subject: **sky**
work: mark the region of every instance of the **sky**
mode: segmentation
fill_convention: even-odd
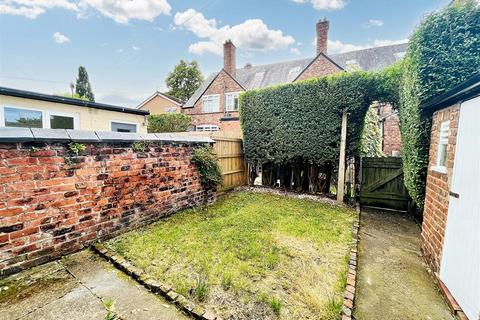
[[[61,94],[70,92],[70,83],[75,81],[78,65],[86,66],[97,102],[134,107],[157,90],[166,91],[165,78],[181,59],[198,61],[202,72],[205,77],[223,67],[222,43],[230,38],[237,47],[237,68],[249,63],[255,65],[311,57],[315,55],[315,22],[325,17],[330,21],[328,52],[334,53],[390,44],[406,41],[425,15],[448,4],[449,0],[132,0],[0,0],[0,86],[52,94]]]

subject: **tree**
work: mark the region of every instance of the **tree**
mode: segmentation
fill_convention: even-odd
[[[64,93],[62,94],[58,94],[56,95],[61,96],[63,97],[75,99],[87,101],[91,101],[86,97],[83,97],[76,93],[72,95],[73,94],[68,93]]]
[[[192,122],[192,118],[185,114],[176,113],[174,114],[167,114],[153,115],[149,116],[148,123],[148,132],[151,133],[174,132],[182,132],[186,131]]]
[[[166,84],[169,89],[168,94],[178,99],[183,102],[186,102],[195,91],[199,88],[202,83],[204,79],[202,74],[196,61],[188,62],[181,59],[179,63],[175,66],[174,70],[169,73],[166,79]]]
[[[78,76],[76,80],[76,85],[75,92],[78,96],[82,98],[86,98],[89,101],[95,101],[91,86],[89,81],[88,74],[85,67],[81,65],[78,69]]]

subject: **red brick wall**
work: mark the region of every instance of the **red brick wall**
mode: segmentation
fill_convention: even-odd
[[[102,143],[87,145],[87,150],[78,156],[66,156],[66,146],[62,144],[50,144],[37,151],[27,144],[14,144],[0,144],[0,275],[12,273],[46,262],[67,253],[77,251],[97,240],[111,237],[136,227],[147,224],[175,211],[213,201],[214,193],[203,189],[199,181],[199,175],[191,161],[192,147],[187,145],[151,145],[146,152],[135,152],[130,145],[118,145]]]
[[[244,91],[240,85],[226,73],[223,69],[202,96],[213,94],[220,94],[220,112],[214,113],[203,113],[203,103],[201,98],[196,102],[193,108],[184,108],[183,113],[191,115],[193,119],[194,126],[206,124],[219,126],[220,131],[230,131],[234,130],[239,132],[241,134],[240,124],[239,121],[221,121],[221,118],[225,118],[225,93],[232,92],[242,92]],[[231,117],[239,117],[239,112],[229,112]]]
[[[385,155],[390,156],[401,156],[402,147],[401,144],[400,121],[399,117],[391,105],[387,104],[382,104],[379,108],[379,116],[382,121],[383,119],[383,151]]]
[[[460,108],[458,104],[449,108],[438,111],[433,115],[433,119],[429,159],[429,164],[426,187],[426,193],[422,229],[422,250],[426,261],[434,272],[439,271],[448,211],[449,199],[449,195],[455,152],[459,114]],[[450,129],[448,141],[446,166],[447,168],[447,173],[441,173],[433,170],[437,160],[437,152],[439,137],[439,133],[441,122],[450,120]]]
[[[304,80],[323,76],[336,73],[342,70],[336,65],[324,56],[320,55],[300,76],[296,81]]]

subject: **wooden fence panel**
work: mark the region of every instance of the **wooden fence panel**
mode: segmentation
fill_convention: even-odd
[[[243,140],[238,138],[232,138],[216,136],[210,136],[215,142],[214,149],[218,157],[223,179],[223,186],[218,191],[225,191],[239,186],[246,185],[248,182],[247,167],[243,150]]]
[[[402,162],[402,158],[391,157],[379,158],[367,157],[362,159],[361,166],[362,166],[361,175],[360,203],[363,205],[402,210],[408,210],[410,198],[404,184]]]

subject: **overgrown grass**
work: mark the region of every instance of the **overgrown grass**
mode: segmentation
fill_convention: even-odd
[[[107,245],[155,278],[173,286],[175,290],[191,298],[225,318],[234,314],[239,318],[248,318],[247,313],[262,319],[286,318],[334,319],[338,313],[341,305],[347,255],[351,239],[350,228],[356,213],[352,210],[310,200],[289,198],[276,195],[244,192],[230,195],[209,207],[183,211],[143,229],[125,234],[110,241]]]

